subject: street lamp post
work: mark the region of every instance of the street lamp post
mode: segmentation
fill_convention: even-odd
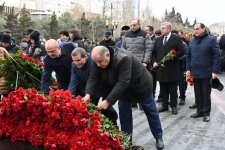
[[[112,34],[113,37],[113,32],[117,29],[118,25],[118,21],[113,19],[112,19],[111,24],[111,26],[110,30]],[[105,23],[107,30],[109,27],[110,22],[107,20],[106,19]]]

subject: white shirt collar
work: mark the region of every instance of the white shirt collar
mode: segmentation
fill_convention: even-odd
[[[168,41],[171,35],[171,32],[166,36],[163,37],[167,37],[167,41]]]

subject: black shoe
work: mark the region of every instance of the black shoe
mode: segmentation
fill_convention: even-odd
[[[200,113],[196,113],[190,116],[192,118],[197,118],[202,117],[204,116]]]
[[[194,104],[188,107],[191,109],[193,109],[197,108],[197,104]]]
[[[177,108],[176,107],[172,107],[172,114],[174,115],[178,114]]]
[[[181,99],[178,105],[182,105],[180,106],[185,105],[185,100],[183,99]]]
[[[164,144],[162,139],[157,139],[156,142],[156,147],[158,150],[162,150],[164,148]]]
[[[162,102],[162,100],[163,99],[159,98],[155,101],[158,102]]]
[[[164,112],[169,110],[168,107],[160,107],[158,110],[158,112]]]
[[[210,121],[210,117],[208,116],[204,116],[203,118],[203,122],[209,122]]]

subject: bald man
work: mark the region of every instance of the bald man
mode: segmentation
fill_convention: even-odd
[[[49,88],[51,77],[52,72],[55,71],[59,89],[64,89],[64,90],[68,89],[69,81],[70,83],[71,69],[71,62],[72,64],[71,52],[76,48],[73,43],[69,42],[59,45],[56,40],[52,39],[51,39],[46,42],[45,47],[47,54],[43,61],[44,61],[44,72],[41,81],[41,90],[44,94],[48,94],[50,89]]]
[[[103,110],[114,104],[118,101],[121,130],[123,131],[132,137],[133,128],[132,115],[131,102],[137,102],[141,104],[147,117],[150,128],[153,135],[156,140],[156,147],[159,149],[163,149],[164,146],[162,138],[162,130],[160,121],[154,100],[152,94],[152,77],[141,61],[130,52],[125,50],[114,47],[96,46],[92,51],[92,60],[94,61],[94,65],[86,86],[86,95],[83,99],[86,101],[90,101],[90,97],[95,93],[96,88],[99,81],[104,80],[106,84],[108,84],[111,90],[103,101],[98,103],[98,109]]]

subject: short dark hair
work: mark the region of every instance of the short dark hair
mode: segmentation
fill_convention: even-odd
[[[203,23],[199,22],[200,23],[197,23],[194,25],[199,24],[201,28],[205,28],[206,27]]]
[[[83,48],[79,47],[76,48],[72,51],[71,56],[76,56],[80,54],[80,55],[83,59],[85,57],[87,53],[86,52]]]
[[[145,27],[148,27],[150,31],[154,31],[154,27],[149,25]]]
[[[61,34],[66,36],[69,37],[69,35],[68,31],[62,30],[64,31],[60,31],[59,34],[60,35]]]
[[[177,30],[173,30],[170,32],[178,35],[178,31]]]
[[[138,25],[140,25],[140,20],[139,19],[135,19],[135,18],[130,21],[137,21]]]
[[[31,33],[35,30],[30,28],[26,30],[26,35],[32,34]]]

